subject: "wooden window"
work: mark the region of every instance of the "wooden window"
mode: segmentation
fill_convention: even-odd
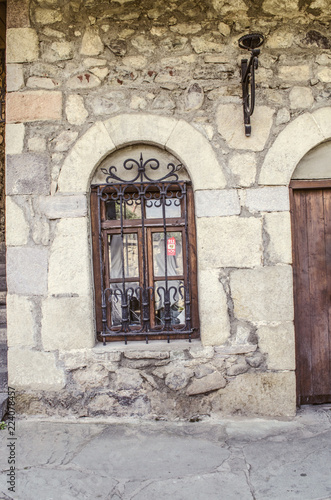
[[[126,182],[93,186],[91,194],[92,229],[96,315],[97,332],[99,340],[138,340],[184,338],[199,337],[197,296],[195,229],[192,186],[186,181],[162,182]]]

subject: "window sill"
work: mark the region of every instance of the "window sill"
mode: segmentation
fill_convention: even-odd
[[[91,349],[97,354],[101,353],[114,352],[146,351],[151,352],[161,352],[182,351],[193,348],[198,348],[203,349],[200,339],[192,339],[190,343],[188,340],[173,340],[169,343],[164,340],[154,340],[147,344],[141,341],[132,341],[125,345],[124,342],[119,341],[117,342],[109,342],[105,345],[101,342],[99,342]]]

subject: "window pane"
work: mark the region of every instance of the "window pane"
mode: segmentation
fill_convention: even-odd
[[[150,219],[151,218],[163,218],[162,204],[161,200],[147,200],[145,203],[146,214],[146,218]],[[165,209],[165,218],[177,218],[181,217],[181,200],[177,199],[167,199]]]
[[[165,252],[167,257],[167,276],[174,276],[183,275],[183,265],[182,242],[182,232],[169,232],[166,236],[166,241],[164,238],[164,232],[152,233],[153,245],[153,258],[154,276],[165,276]]]
[[[138,248],[137,233],[123,234],[123,245],[124,267],[124,277],[139,277],[138,258]],[[110,265],[109,275],[111,279],[123,278],[122,259],[122,240],[121,235],[117,234],[108,235],[109,256],[109,267]]]
[[[168,281],[168,294],[170,302],[170,308],[171,324],[174,325],[185,324],[185,300],[184,283],[181,281]],[[155,319],[156,325],[164,325],[165,321],[165,311],[166,287],[166,283],[163,281],[158,281],[154,283],[155,311]]]
[[[111,326],[120,326],[122,323],[122,314],[125,315],[125,310],[122,309],[122,305],[126,303],[128,305],[127,309],[127,313],[129,321],[129,325],[140,325],[141,319],[141,304],[139,283],[135,282],[125,283],[124,288],[122,284],[118,283],[110,284],[109,300],[111,307]]]
[[[134,200],[128,200],[122,204],[122,211],[123,219],[129,220],[136,219],[141,219],[141,206],[139,202],[139,204]],[[120,201],[114,201],[110,200],[106,202],[106,220],[120,220]]]

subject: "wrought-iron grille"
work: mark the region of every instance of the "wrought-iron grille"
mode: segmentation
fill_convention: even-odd
[[[158,177],[160,162],[154,158],[144,161],[141,153],[139,160],[127,159],[123,165],[123,177],[119,176],[116,167],[112,166],[108,169],[101,169],[106,176],[105,184],[94,187],[97,199],[99,248],[101,327],[99,334],[103,341],[122,338],[127,343],[128,339],[143,338],[147,343],[150,338],[166,338],[169,342],[171,337],[191,338],[198,329],[192,325],[191,246],[192,234],[189,229],[188,191],[191,183],[179,180],[178,171],[182,165],[168,164],[166,173]]]

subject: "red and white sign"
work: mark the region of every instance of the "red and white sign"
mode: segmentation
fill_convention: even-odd
[[[170,256],[175,256],[176,254],[176,239],[173,237],[167,239],[167,255]]]

